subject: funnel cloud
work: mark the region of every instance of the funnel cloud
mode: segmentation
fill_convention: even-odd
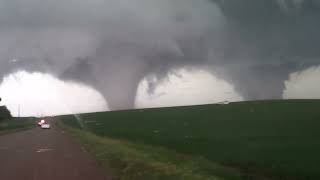
[[[285,82],[290,74],[314,66],[320,65],[320,52],[318,48],[320,44],[320,3],[316,0],[188,0],[60,0],[53,1],[44,0],[0,0],[0,78],[20,70],[46,73],[64,81],[72,81],[89,86],[101,92],[112,110],[134,108],[138,85],[143,81],[149,83],[151,96],[155,88],[175,70],[186,67],[200,68],[231,85],[237,94],[247,100],[259,99],[282,98]],[[158,81],[146,78],[154,75]]]
[[[204,104],[221,103],[225,101],[241,101],[244,99],[235,91],[233,86],[227,82],[217,78],[210,73],[202,70],[196,69],[179,69],[174,72],[169,74],[167,78],[165,78],[160,84],[156,78],[151,76],[146,78],[139,84],[135,104],[135,108],[141,108],[177,106],[190,105]],[[157,86],[153,88],[151,81],[157,83]],[[152,93],[149,92],[151,89]]]

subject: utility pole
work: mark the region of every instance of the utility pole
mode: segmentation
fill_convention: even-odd
[[[20,119],[20,104],[18,104],[18,119]]]
[[[15,80],[19,85],[20,86],[21,86],[21,82],[19,78],[18,78],[16,74],[13,74],[13,76]],[[18,119],[20,119],[20,107],[21,103],[20,105],[21,101],[21,96],[20,98],[20,102],[18,104]],[[14,62],[17,62],[18,60],[14,59],[13,63]]]

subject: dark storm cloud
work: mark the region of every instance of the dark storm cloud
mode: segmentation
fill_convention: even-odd
[[[2,76],[20,68],[32,71],[39,71],[48,72],[66,80],[78,81],[93,86],[103,94],[113,109],[132,108],[136,92],[137,86],[141,79],[150,73],[158,75],[159,79],[166,76],[172,69],[187,66],[203,66],[217,74],[221,78],[225,79],[235,84],[237,90],[248,99],[273,98],[280,98],[283,90],[283,83],[291,72],[319,64],[320,26],[319,2],[315,0],[173,0],[60,0],[53,1],[44,0],[0,0],[0,71]]]
[[[223,42],[223,47],[219,47],[222,53],[218,56],[220,60],[219,64],[225,67],[229,77],[236,85],[236,89],[242,93],[248,99],[280,98],[284,86],[283,82],[287,79],[290,72],[301,70],[311,66],[320,64],[320,53],[319,49],[320,41],[320,37],[319,33],[320,27],[320,5],[319,1],[313,0],[244,0],[240,1],[232,0],[216,0],[217,4],[221,7],[223,13],[227,20],[226,38]]]

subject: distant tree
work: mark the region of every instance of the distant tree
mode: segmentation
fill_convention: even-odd
[[[4,119],[7,119],[12,117],[12,116],[10,112],[7,108],[6,106],[0,106],[0,121]],[[1,102],[1,98],[0,96],[0,100]]]

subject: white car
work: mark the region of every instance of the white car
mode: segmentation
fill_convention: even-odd
[[[50,124],[44,123],[46,124],[42,124],[41,127],[43,129],[50,129],[51,125],[50,127]]]

